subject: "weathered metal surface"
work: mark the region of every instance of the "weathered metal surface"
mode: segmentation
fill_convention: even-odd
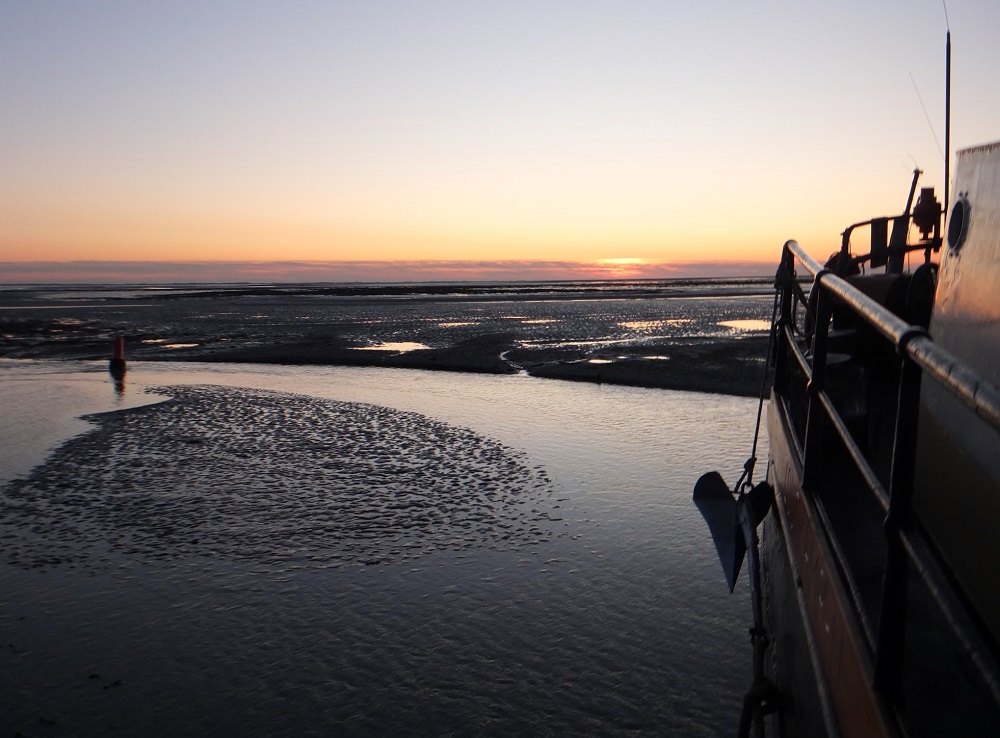
[[[914,509],[994,637],[1000,639],[1000,588],[995,584],[1000,567],[1000,548],[994,544],[1000,525],[1000,433],[962,403],[944,391],[936,381],[925,381],[922,390]],[[935,308],[929,328],[936,344],[957,357],[989,384],[984,391],[993,391],[1000,382],[1000,222],[1000,142],[958,152],[950,236],[941,263]]]

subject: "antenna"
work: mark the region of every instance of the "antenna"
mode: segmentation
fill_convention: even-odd
[[[945,135],[944,188],[943,209],[945,221],[947,220],[950,188],[950,159],[951,150],[950,146],[951,118],[951,41],[949,28],[946,35],[946,69],[945,92]]]
[[[946,225],[949,211],[950,177],[950,168],[951,150],[950,143],[951,121],[951,49],[950,22],[948,16],[946,0],[942,0],[946,23],[946,67],[945,90],[945,144],[943,213],[942,229]]]

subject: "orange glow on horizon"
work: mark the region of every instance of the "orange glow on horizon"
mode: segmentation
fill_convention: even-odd
[[[774,262],[739,261],[735,262],[656,262],[626,258],[583,262],[527,260],[469,261],[456,260],[400,261],[209,261],[138,261],[0,262],[0,283],[121,283],[266,282],[297,283],[320,282],[479,282],[610,280],[625,279],[629,280],[722,277],[748,277],[767,276],[773,272]]]
[[[638,278],[643,275],[643,267],[647,266],[649,262],[645,259],[632,257],[621,257],[617,258],[611,258],[601,259],[596,262],[597,267],[607,269],[610,278],[617,279]]]

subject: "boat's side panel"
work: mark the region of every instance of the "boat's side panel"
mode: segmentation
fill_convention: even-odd
[[[776,508],[763,522],[760,528],[761,572],[765,624],[770,640],[767,667],[770,678],[778,685],[781,696],[780,710],[770,718],[775,724],[767,735],[784,736],[814,736],[818,738],[832,738],[837,735],[827,694],[817,676],[819,669],[815,649],[809,647],[813,640],[802,614],[801,590],[796,584],[798,576],[790,564],[779,513]]]
[[[1000,525],[1000,435],[932,381],[923,380],[914,502],[915,510],[996,639],[1000,639],[1000,589],[996,585],[996,572],[1000,570],[1000,548],[994,544]],[[929,332],[937,342],[993,384],[1000,386],[1000,181],[1000,143],[959,152],[955,180],[956,202],[951,214],[949,242],[941,262],[936,301]],[[959,243],[954,237],[964,218],[965,238]]]
[[[815,659],[823,673],[818,682],[828,687],[829,709],[842,735],[874,737],[895,735],[894,723],[871,688],[871,669],[864,641],[851,613],[848,599],[839,581],[834,561],[812,503],[801,487],[801,474],[791,441],[781,398],[772,397],[768,419],[771,448],[771,476],[775,491],[775,512],[780,529],[773,532],[784,537],[783,545],[768,545],[765,550],[769,556],[784,548],[786,562],[771,560],[766,563],[772,570],[785,566],[792,572],[807,638],[815,652]],[[789,599],[787,593],[765,588],[765,594],[772,606],[785,608]],[[795,684],[788,683],[778,685],[798,701],[804,700]],[[777,647],[782,643],[785,634],[776,631],[772,636]],[[801,735],[811,735],[817,728],[793,731]],[[772,576],[767,586],[781,585],[781,579]],[[781,626],[777,620],[773,625],[777,631]],[[784,655],[774,654],[780,660]]]

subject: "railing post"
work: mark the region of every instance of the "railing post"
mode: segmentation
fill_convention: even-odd
[[[773,381],[774,389],[779,393],[786,389],[786,375],[788,359],[788,348],[785,342],[785,328],[793,324],[792,309],[793,285],[795,277],[794,262],[794,256],[786,243],[783,249],[778,271],[775,277],[775,286],[780,292],[779,316],[777,326],[771,326],[775,334],[773,343],[774,347],[774,376]]]
[[[832,312],[832,298],[821,282],[824,271],[816,276],[812,289],[817,291],[814,333],[812,349],[812,374],[807,386],[808,398],[803,467],[803,486],[807,488],[813,484],[821,461],[822,438],[823,428],[826,423],[825,410],[819,396],[825,390],[825,384],[827,357],[827,338]]]
[[[887,695],[895,695],[900,688],[906,635],[908,559],[899,532],[910,527],[917,439],[917,422],[919,411],[921,370],[906,354],[906,344],[917,335],[924,335],[923,331],[915,330],[903,336],[899,344],[902,361],[889,492],[889,508],[884,524],[886,543],[886,565],[883,580],[875,659],[873,685],[878,692]]]

